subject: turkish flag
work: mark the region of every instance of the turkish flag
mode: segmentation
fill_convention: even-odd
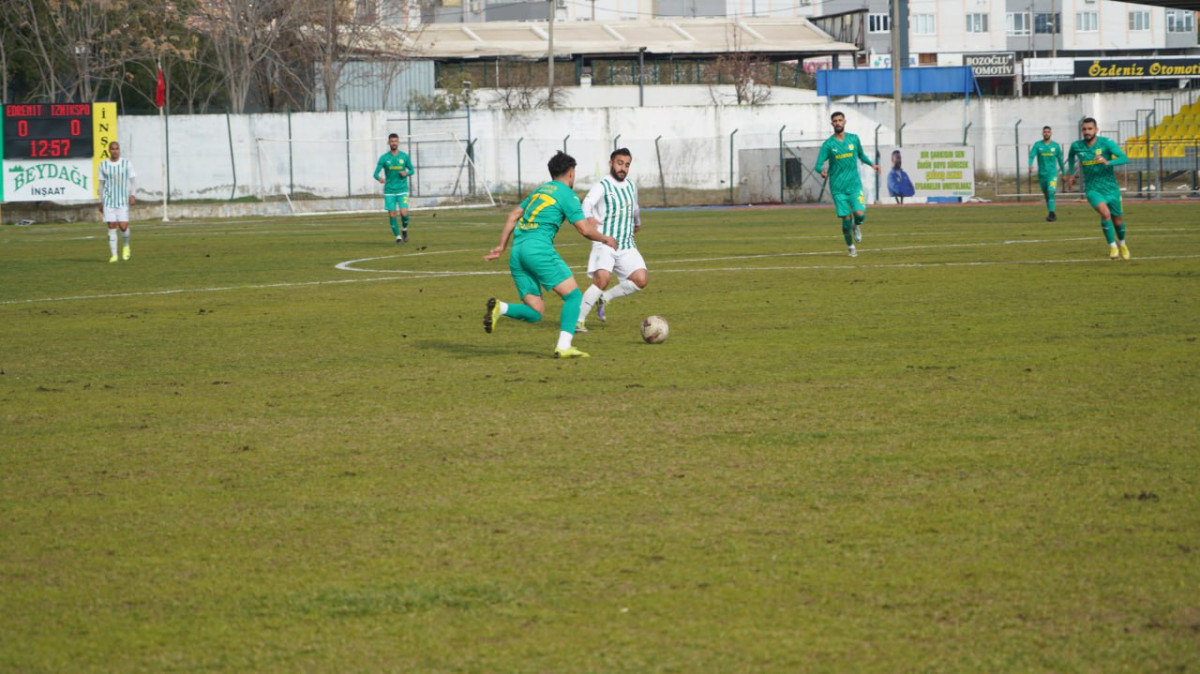
[[[160,65],[157,72],[157,81],[155,95],[155,105],[160,108],[164,106],[166,98],[166,84],[164,75]]]

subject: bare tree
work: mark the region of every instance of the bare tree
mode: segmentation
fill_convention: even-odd
[[[198,29],[204,31],[212,41],[213,52],[227,92],[232,112],[240,114],[245,111],[256,76],[261,74],[261,66],[271,61],[280,62],[276,48],[283,38],[294,31],[303,12],[304,5],[290,0],[208,0],[201,4],[197,17]]]
[[[728,52],[717,57],[709,70],[708,81],[713,102],[722,103],[716,85],[728,83],[734,87],[734,102],[739,105],[744,104],[754,105],[764,103],[770,99],[772,91],[769,83],[770,73],[770,63],[761,56],[755,55],[744,49],[741,30],[736,25],[731,27],[727,40]]]

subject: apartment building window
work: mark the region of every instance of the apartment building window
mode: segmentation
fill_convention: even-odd
[[[1094,11],[1085,11],[1083,12],[1078,12],[1076,16],[1076,28],[1077,32],[1098,32],[1098,13]]]
[[[354,5],[355,9],[355,18],[358,23],[368,23],[377,20],[379,13],[379,0],[357,0]]]
[[[1031,34],[1031,27],[1030,14],[1018,12],[1016,13],[1007,13],[1007,34],[1010,36],[1027,36]]]
[[[1038,34],[1057,34],[1061,32],[1060,24],[1061,20],[1060,14],[1045,12],[1040,12],[1035,14],[1034,21],[1034,32]]]
[[[971,33],[986,33],[989,31],[988,24],[989,15],[982,13],[966,14],[966,32]]]
[[[933,14],[911,14],[912,24],[912,31],[914,35],[931,35],[935,34],[935,22]]]
[[[1187,33],[1194,31],[1194,16],[1193,12],[1168,10],[1166,14],[1168,32],[1179,33]]]
[[[1150,31],[1150,12],[1143,10],[1137,10],[1135,11],[1130,11],[1128,15],[1129,21],[1129,30],[1134,31]]]
[[[874,13],[868,15],[868,33],[886,33],[890,31],[891,18],[889,14],[883,13]]]

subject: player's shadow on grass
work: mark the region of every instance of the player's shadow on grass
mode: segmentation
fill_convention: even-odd
[[[510,356],[553,356],[553,351],[548,349],[546,353],[535,352],[527,348],[516,348],[499,345],[481,345],[443,340],[416,340],[413,345],[416,349],[434,350],[457,355],[462,357],[479,356],[497,356],[501,355]]]

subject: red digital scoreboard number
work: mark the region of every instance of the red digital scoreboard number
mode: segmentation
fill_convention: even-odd
[[[37,160],[49,160],[79,158],[92,158],[94,153],[93,135],[92,104],[10,104],[4,106],[3,127],[4,159]]]

